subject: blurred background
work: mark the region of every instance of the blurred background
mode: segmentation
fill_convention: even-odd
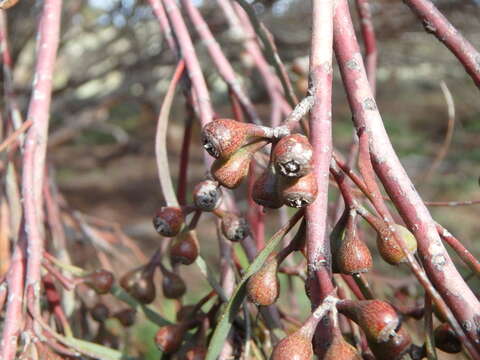
[[[53,165],[60,190],[71,207],[96,217],[117,223],[150,255],[158,244],[159,239],[151,224],[152,213],[164,203],[160,191],[154,154],[154,136],[158,112],[175,65],[175,58],[169,49],[148,3],[140,0],[91,0],[87,1],[65,1],[61,40],[54,84],[48,158]],[[401,1],[371,0],[371,4],[379,54],[377,92],[377,102],[396,151],[424,199],[438,201],[480,199],[480,93],[457,60],[440,42],[425,32],[421,23]],[[306,92],[310,35],[311,2],[302,0],[274,0],[253,2],[258,15],[272,32],[280,54],[289,69],[299,97]],[[22,1],[7,12],[9,37],[14,65],[14,87],[22,109],[26,109],[30,94],[34,61],[35,37],[40,2]],[[266,122],[269,118],[269,98],[260,78],[243,48],[239,35],[233,32],[214,1],[195,1],[234,67],[240,80]],[[479,256],[480,209],[478,206],[431,208],[433,216]],[[476,48],[480,50],[480,3],[474,0],[442,0],[433,2]],[[338,150],[346,155],[352,139],[352,124],[340,77],[336,68],[334,83],[334,143]],[[219,76],[192,26],[189,26],[208,84],[218,116],[231,116],[226,85]],[[169,155],[171,172],[176,177],[186,115],[184,98],[179,92],[174,104],[168,132]],[[433,175],[426,179],[424,174],[443,145],[448,125],[447,103],[440,85],[443,81],[452,94],[456,114],[454,130],[450,149]],[[215,268],[218,261],[213,219],[205,216],[198,229],[202,252]],[[188,178],[189,190],[205,175],[198,138],[199,126],[195,124]],[[192,270],[181,270],[192,275],[185,277],[193,300],[204,295],[206,286]],[[247,209],[243,187],[237,198],[241,209]],[[162,302],[163,311],[169,318],[168,302]],[[390,273],[393,268],[380,263],[380,269]],[[353,3],[351,11],[358,26],[357,15]],[[469,272],[460,265],[462,272]]]

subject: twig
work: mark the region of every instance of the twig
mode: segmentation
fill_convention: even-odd
[[[13,255],[12,255],[10,268],[6,278],[8,290],[8,295],[5,314],[2,337],[0,343],[0,358],[3,360],[14,360],[17,349],[17,343],[21,328],[24,318],[24,314],[22,310],[24,286],[25,267],[26,247],[26,242],[25,235],[21,235],[15,246]]]
[[[437,223],[436,225],[438,232],[443,240],[453,249],[462,260],[470,269],[474,273],[480,278],[480,263],[472,253],[467,249],[463,245],[459,240],[452,235],[449,231],[439,224]]]
[[[243,90],[235,75],[233,68],[223,52],[220,46],[208,27],[208,25],[197,8],[193,5],[192,0],[182,0],[181,3],[189,15],[190,19],[194,25],[209,53],[212,60],[215,64],[218,71],[221,76],[235,95],[252,122],[260,124],[261,122],[256,111],[247,95]]]
[[[403,219],[417,239],[420,256],[427,272],[431,280],[453,312],[456,317],[449,319],[455,323],[456,331],[462,332],[458,324],[463,324],[463,328],[473,342],[465,342],[473,356],[478,354],[473,345],[478,338],[475,325],[477,315],[480,311],[480,303],[458,272],[441,242],[432,219],[422,200],[414,188],[392,147],[370,89],[356,39],[349,13],[348,4],[345,0],[340,0],[336,5],[334,21],[334,29],[335,49],[356,127],[358,132],[365,130],[368,134],[368,143],[370,156],[375,170]],[[442,299],[436,298],[431,292],[433,288],[428,288],[428,280],[422,276],[417,278],[426,286],[436,303]],[[415,274],[421,276],[421,272]],[[452,294],[462,294],[457,296]]]
[[[480,54],[447,19],[429,0],[403,0],[419,18],[422,22],[426,31],[433,34],[440,41],[453,53],[462,64],[477,86],[480,88],[480,66],[479,62],[480,58]]]
[[[330,244],[327,232],[328,192],[329,180],[329,169],[332,153],[332,127],[331,123],[332,87],[332,59],[333,27],[332,23],[333,15],[333,0],[313,0],[311,49],[309,70],[311,93],[314,98],[314,103],[310,113],[309,126],[310,130],[309,137],[313,148],[314,172],[318,186],[318,194],[316,199],[306,210],[307,281],[310,289],[310,300],[313,307],[318,306],[334,289],[332,281]],[[322,323],[318,327],[316,344],[320,345],[316,350],[322,353],[326,348],[325,344],[331,339],[331,324]]]
[[[187,28],[178,7],[174,0],[162,0],[180,49],[181,55],[185,62],[189,77],[196,95],[196,99],[198,103],[200,115],[200,121],[203,126],[212,120],[213,116],[213,111],[207,86],[191,39]]]
[[[271,101],[271,126],[279,126],[283,110],[283,96],[280,91],[280,86],[278,79],[272,72],[268,63],[265,59],[259,46],[255,39],[255,32],[247,14],[243,8],[238,4],[234,2],[234,6],[238,15],[238,19],[234,17],[230,22],[234,22],[238,21],[242,26],[245,34],[244,41],[244,46],[245,48],[252,58],[262,78]],[[216,0],[221,4],[227,3],[230,0]],[[229,17],[233,17],[233,14],[229,12],[224,14]],[[227,5],[221,5],[223,10]]]
[[[280,80],[285,93],[285,95],[291,107],[293,107],[299,102],[296,96],[286,70],[280,58],[271,34],[262,22],[257,17],[251,4],[244,0],[235,0],[244,10],[248,16],[257,34],[261,40],[268,58],[270,58],[273,65]]]
[[[370,5],[368,0],[355,0],[356,7],[360,18],[361,30],[365,48],[365,59],[367,76],[369,81],[372,92],[375,96],[376,92],[376,81],[377,59],[377,51],[375,31],[373,25]]]
[[[49,119],[53,74],[59,40],[62,0],[45,0],[38,30],[37,57],[37,62],[35,70],[35,79],[27,117],[27,121],[31,121],[32,125],[28,131],[25,142],[25,148],[23,162],[22,189],[24,203],[25,225],[24,230],[27,237],[27,259],[26,290],[31,287],[35,306],[39,307],[39,300],[41,281],[41,264],[44,247],[43,220],[43,195],[42,191],[45,171],[45,160],[48,135]]]
[[[0,145],[0,152],[4,151],[5,149],[15,141],[32,125],[32,121],[30,120],[25,121],[20,127],[6,138]]]
[[[313,18],[310,63],[310,76],[312,87],[312,94],[315,100],[310,115],[310,141],[314,149],[314,158],[315,172],[318,185],[318,195],[315,201],[308,207],[306,212],[307,226],[306,235],[308,267],[308,279],[311,291],[311,299],[313,306],[318,306],[324,297],[331,293],[333,286],[331,279],[331,265],[329,242],[326,233],[328,194],[328,178],[332,147],[331,120],[332,72],[332,25],[333,1],[314,0],[312,14]]]

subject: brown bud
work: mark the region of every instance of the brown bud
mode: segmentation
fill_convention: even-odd
[[[314,355],[311,340],[312,339],[305,336],[302,332],[298,331],[281,340],[275,347],[271,356],[270,360],[309,360],[313,359]]]
[[[192,348],[187,351],[185,355],[185,359],[188,360],[204,360],[206,357],[207,352],[207,348],[203,344],[199,344]]]
[[[318,190],[317,184],[315,176],[313,172],[297,179],[291,180],[283,178],[280,182],[280,193],[283,203],[289,207],[300,208],[307,206],[313,202],[316,198]]]
[[[276,171],[283,176],[296,178],[304,176],[311,172],[313,168],[313,149],[306,136],[299,134],[293,134],[284,137],[277,143],[273,150],[272,157]]]
[[[94,305],[94,306],[90,311],[90,313],[93,319],[98,322],[104,322],[110,315],[109,309],[108,308],[105,304],[101,303],[98,303]]]
[[[462,350],[462,346],[460,341],[458,337],[448,323],[443,323],[436,328],[434,332],[435,346],[441,350],[448,353],[458,353]]]
[[[360,360],[363,358],[358,354],[357,350],[344,339],[340,332],[335,332],[333,336],[332,340],[323,358],[325,360]]]
[[[273,166],[274,165],[269,165],[265,170],[255,182],[253,186],[252,193],[252,199],[258,204],[265,207],[275,209],[279,208],[284,204],[278,190],[278,177]]]
[[[261,268],[248,279],[247,286],[247,294],[250,300],[257,305],[266,306],[273,304],[279,296],[280,286],[277,273],[278,267],[278,262],[274,253],[266,261]]]
[[[371,300],[357,301],[345,300],[338,303],[337,307],[340,312],[357,323],[364,332],[368,340],[379,343],[388,341],[391,336],[394,335],[400,324],[400,320],[394,308],[386,302],[378,300]]]
[[[385,342],[381,342],[381,343],[369,340],[368,344],[374,355],[377,360],[398,360],[403,359],[403,356],[407,353],[412,345],[412,342],[410,336],[406,330],[402,326],[398,331]]]
[[[342,235],[332,239],[331,247],[333,266],[333,271],[345,274],[356,274],[369,271],[372,266],[372,258],[369,250],[365,243],[361,241],[357,233],[356,224],[356,211],[351,211],[348,217],[345,231],[340,234]]]
[[[183,341],[184,336],[187,328],[184,324],[186,323],[180,323],[178,324],[173,324],[162,327],[158,330],[155,336],[155,342],[158,348],[165,353],[170,354],[176,352],[180,347]]]
[[[240,217],[235,214],[231,213],[227,213],[222,216],[221,225],[222,232],[225,237],[229,240],[235,242],[242,241],[249,233],[249,229],[248,225],[246,221],[243,217]]]
[[[162,266],[161,268],[163,276],[162,281],[162,287],[163,293],[166,298],[174,299],[178,299],[184,295],[186,291],[186,287],[185,283],[181,277],[177,274],[173,272],[168,270]]]
[[[98,294],[105,294],[109,292],[114,282],[114,278],[113,274],[109,271],[103,269],[99,269],[83,277],[83,281],[84,281],[86,285],[93,289]]]
[[[181,228],[184,222],[184,216],[182,211],[180,208],[172,207],[163,207],[157,210],[153,219],[153,224],[155,229],[160,235],[168,237],[173,237],[177,235]]]
[[[251,160],[255,152],[257,151],[266,144],[264,141],[258,141],[241,148],[228,159],[216,159],[213,163],[211,169],[211,173],[214,179],[218,181],[221,185],[231,189],[238,187],[243,179],[247,176]]]
[[[251,124],[244,123],[230,119],[216,119],[203,127],[202,132],[202,142],[205,149],[210,155],[217,159],[227,159],[235,153],[242,147],[248,143],[261,138],[265,136],[262,130],[264,128]]]
[[[195,261],[198,256],[199,252],[199,245],[195,229],[181,232],[178,236],[172,243],[169,251],[170,257],[173,263],[180,263],[186,265],[190,265]]]
[[[128,327],[132,326],[135,322],[136,316],[136,312],[135,310],[130,308],[126,308],[114,314],[113,317],[119,320],[119,321],[124,327]]]
[[[220,203],[221,199],[221,190],[219,187],[217,182],[210,180],[204,180],[196,185],[193,191],[193,200],[195,205],[199,210],[206,211],[212,211],[217,208]]]
[[[410,254],[414,254],[417,249],[417,242],[413,234],[406,228],[395,223],[392,228],[386,228],[386,227],[377,233],[377,248],[382,258],[388,263],[392,265],[397,265],[408,260],[405,254],[398,244],[393,235],[393,231],[401,237],[406,244]]]
[[[121,278],[120,283],[121,287],[129,294],[133,297],[140,302],[144,304],[149,304],[153,302],[156,296],[156,290],[154,282],[154,267],[146,265],[132,270],[127,273]]]

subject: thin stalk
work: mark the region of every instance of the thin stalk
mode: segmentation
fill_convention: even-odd
[[[368,300],[375,299],[376,297],[372,290],[368,281],[362,274],[358,273],[357,274],[353,274],[352,277],[355,281],[364,296],[364,298]]]
[[[179,205],[174,189],[170,173],[167,150],[167,146],[166,142],[167,138],[167,132],[169,116],[176,88],[184,70],[184,61],[180,60],[178,64],[169,86],[162,105],[158,119],[155,143],[156,158],[157,164],[157,169],[163,195],[165,199],[167,206],[179,207]]]

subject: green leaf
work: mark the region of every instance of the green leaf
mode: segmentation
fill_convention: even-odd
[[[64,344],[69,346],[84,354],[99,360],[132,360],[136,358],[130,357],[118,351],[101,345],[71,337],[65,337],[61,336],[62,340],[61,340]]]
[[[202,274],[206,278],[208,282],[217,293],[222,300],[222,301],[226,302],[228,300],[221,286],[215,278],[213,274],[213,272],[205,261],[201,256],[198,256],[196,260],[196,264],[199,268]]]
[[[303,210],[300,210],[290,219],[288,223],[275,233],[262,251],[259,252],[254,260],[247,270],[234,292],[231,298],[224,309],[219,322],[215,329],[209,345],[206,360],[216,360],[227,338],[232,325],[232,323],[238,311],[246,296],[246,284],[249,277],[259,270],[265,261],[281,241],[284,236],[293,228],[303,215]]]
[[[164,318],[157,312],[150,307],[140,303],[135,299],[127,293],[120,287],[114,284],[111,289],[111,294],[118,298],[120,300],[128,304],[133,308],[138,311],[143,312],[147,319],[159,326],[163,326],[173,324]]]

